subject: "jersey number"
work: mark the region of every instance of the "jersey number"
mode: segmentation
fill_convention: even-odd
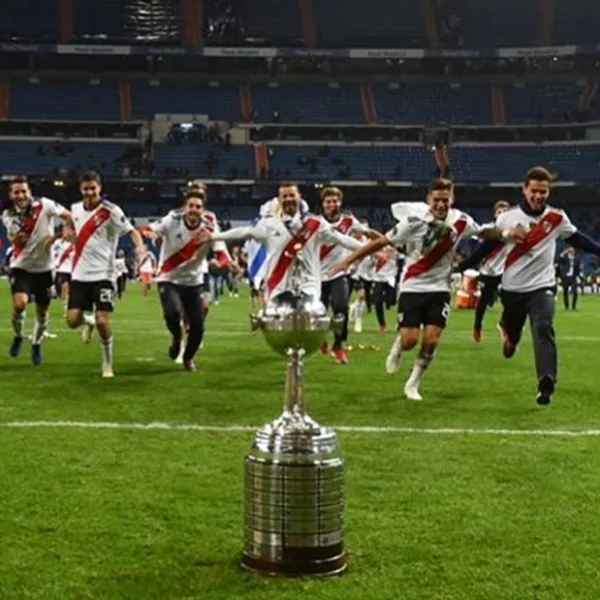
[[[113,290],[106,288],[104,288],[100,290],[99,295],[99,299],[100,303],[103,303],[112,305],[114,301],[114,294]]]

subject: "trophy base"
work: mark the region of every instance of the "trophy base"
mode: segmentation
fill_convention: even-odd
[[[343,539],[344,519],[344,463],[335,432],[329,428],[322,427],[306,415],[286,411],[280,418],[257,431],[252,448],[245,461],[245,540],[241,566],[245,569],[267,575],[286,576],[314,575],[323,576],[341,574],[346,568],[346,558]]]
[[[343,546],[341,544],[327,548],[310,549],[287,547],[286,552],[287,558],[280,560],[261,559],[244,553],[240,564],[242,568],[252,572],[264,575],[285,577],[312,576],[333,576],[342,574],[347,569],[346,557]],[[321,558],[324,554],[328,558]]]

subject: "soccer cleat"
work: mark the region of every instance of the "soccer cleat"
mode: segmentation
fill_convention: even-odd
[[[386,358],[385,365],[386,371],[389,375],[393,375],[398,372],[401,364],[402,353],[401,346],[401,341],[398,336],[394,341]]]
[[[331,354],[335,361],[340,364],[346,364],[348,363],[348,359],[346,353],[343,349],[339,348],[341,349],[336,349],[332,350]]]
[[[105,378],[113,378],[114,376],[112,365],[107,364],[103,364],[102,369],[102,377]]]
[[[194,359],[189,359],[191,360],[183,360],[183,366],[186,371],[191,372],[196,372],[196,365]]]
[[[43,357],[42,355],[41,344],[32,344],[31,349],[31,356],[32,364],[38,366],[42,364]]]
[[[422,401],[423,399],[419,392],[418,387],[409,381],[405,386],[404,393],[406,398],[412,401]]]
[[[328,343],[325,339],[321,344],[320,346],[320,350],[321,354],[325,355],[327,354],[329,349]]]
[[[9,352],[10,356],[14,358],[16,358],[19,354],[21,350],[23,340],[23,336],[15,336],[13,339]]]
[[[545,406],[549,405],[551,402],[551,397],[554,391],[555,387],[554,382],[552,378],[548,376],[544,376],[539,380],[538,387],[538,393],[536,397],[536,401],[538,405]]]
[[[82,331],[82,339],[83,343],[89,344],[93,336],[95,328],[95,325],[94,325],[88,324],[90,325],[85,325]]]
[[[379,333],[382,334],[386,333],[387,331],[387,325],[383,325],[379,327]]]
[[[512,343],[508,337],[505,337],[502,348],[503,355],[507,360],[513,357],[517,350],[517,345]]]
[[[362,317],[356,317],[354,324],[354,332],[357,333],[362,333],[363,329],[363,322]]]
[[[473,339],[476,343],[480,343],[482,339],[482,332],[481,328],[474,328],[473,331]]]

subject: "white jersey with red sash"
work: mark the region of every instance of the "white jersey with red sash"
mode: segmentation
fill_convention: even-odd
[[[75,225],[76,236],[73,253],[72,280],[84,282],[115,281],[117,277],[117,272],[115,262],[118,243],[120,235],[128,234],[133,230],[133,226],[124,214],[121,208],[110,202],[104,200],[93,209],[88,211],[84,207],[83,201],[73,204],[71,209]]]
[[[504,268],[504,264],[506,256],[506,247],[504,244],[500,244],[493,249],[490,253],[485,256],[480,265],[479,271],[480,275],[490,277],[498,277],[502,275]],[[495,222],[493,222],[482,225],[482,229],[495,227]]]
[[[395,247],[406,246],[406,258],[400,281],[400,292],[422,293],[437,292],[449,292],[454,255],[457,247],[461,240],[471,237],[481,231],[481,227],[467,214],[455,209],[450,209],[444,221],[436,220],[428,209],[427,205],[420,204],[412,215],[402,217],[394,228],[385,235]]]
[[[528,232],[525,240],[520,243],[507,243],[504,255],[504,269],[501,286],[503,290],[524,293],[544,288],[553,288],[556,284],[555,269],[554,264],[557,238],[569,238],[578,230],[571,222],[564,211],[547,206],[541,215],[533,216],[526,213],[519,207],[515,207],[498,216],[496,226],[503,229],[521,226]]]
[[[372,275],[372,281],[380,283],[386,283],[393,288],[395,285],[397,269],[397,260],[398,254],[396,250],[390,247],[386,247],[374,257]]]
[[[211,232],[219,232],[217,220],[203,214],[199,226],[191,230],[186,224],[183,211],[177,210],[171,212],[161,220],[152,224],[151,228],[162,240],[160,252],[158,272],[156,282],[168,282],[178,285],[189,287],[201,285],[204,280],[206,256],[211,247],[217,260],[224,266],[229,265],[230,258],[225,244],[221,242],[199,242],[196,235],[203,230]]]
[[[337,272],[333,270],[338,265],[349,255],[350,251],[338,244],[324,244],[320,246],[321,279],[323,283],[345,275],[347,273]],[[363,236],[369,229],[364,225],[350,213],[344,213],[335,221],[329,221],[323,217],[321,218],[335,230],[345,235],[355,237],[359,235]]]
[[[320,297],[321,285],[321,273],[320,248],[322,244],[339,244],[351,250],[359,248],[362,244],[356,240],[337,231],[322,219],[313,215],[297,216],[295,217],[273,217],[263,218],[253,226],[236,228],[217,235],[213,239],[228,241],[252,238],[267,245],[267,260],[263,278],[267,301],[287,291],[293,291],[291,274],[295,271],[299,273],[300,292],[316,298]],[[301,265],[300,269],[294,268]]]
[[[55,243],[54,249],[56,253],[55,258],[55,270],[57,273],[70,274],[72,270],[72,262],[74,250],[74,244],[63,239],[59,239]]]
[[[43,197],[34,199],[26,211],[20,212],[14,208],[7,209],[2,214],[2,222],[9,235],[13,236],[23,232],[29,237],[24,245],[13,244],[13,250],[10,260],[10,268],[22,269],[32,273],[41,273],[53,270],[52,253],[44,247],[44,241],[54,235],[54,220],[64,215],[65,209],[52,200]]]

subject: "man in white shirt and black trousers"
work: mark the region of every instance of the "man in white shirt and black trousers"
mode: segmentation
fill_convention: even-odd
[[[557,352],[554,328],[556,278],[554,265],[557,239],[562,238],[572,247],[600,256],[600,245],[576,229],[564,211],[552,207],[547,204],[551,189],[552,175],[544,167],[533,167],[526,174],[522,190],[524,198],[520,205],[515,207],[499,216],[496,226],[503,229],[520,227],[527,231],[525,238],[518,243],[508,241],[505,250],[505,259],[501,285],[501,298],[504,309],[500,325],[503,331],[503,355],[509,359],[515,354],[527,316],[530,320],[538,382],[537,402],[540,406],[549,404],[557,382]],[[460,264],[458,270],[465,270],[497,248],[498,242],[485,242],[479,250]]]

